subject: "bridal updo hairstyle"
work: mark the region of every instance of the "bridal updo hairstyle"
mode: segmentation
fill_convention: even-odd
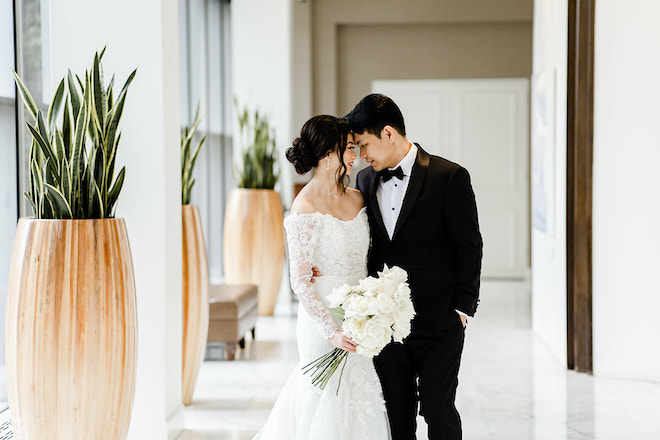
[[[332,153],[337,154],[340,162],[340,166],[337,171],[336,180],[339,187],[344,188],[346,184],[347,168],[343,160],[343,156],[347,145],[348,125],[345,119],[327,115],[319,115],[311,118],[302,127],[300,136],[295,139],[292,146],[286,150],[286,157],[294,166],[297,174],[304,174],[317,167],[321,159]]]

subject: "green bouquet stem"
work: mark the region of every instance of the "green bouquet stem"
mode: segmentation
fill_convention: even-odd
[[[338,394],[341,383],[341,380],[349,352],[335,347],[334,349],[306,365],[302,367],[303,374],[311,373],[313,386],[317,386],[321,389],[324,390],[330,379],[337,369],[341,366],[340,374],[336,394]]]

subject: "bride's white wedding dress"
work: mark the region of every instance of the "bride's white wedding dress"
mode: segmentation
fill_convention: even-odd
[[[353,220],[343,221],[328,214],[292,214],[284,220],[288,244],[292,287],[300,300],[297,325],[297,340],[300,360],[281,392],[263,429],[256,435],[255,440],[384,440],[391,439],[381,387],[372,359],[353,353],[348,355],[338,393],[337,388],[340,372],[336,372],[323,390],[312,385],[310,374],[304,375],[301,368],[334,348],[328,340],[341,325],[329,313],[327,297],[333,289],[345,283],[353,285],[366,276],[366,266],[370,235],[366,211],[364,207]],[[317,266],[323,275],[310,284],[312,266]]]

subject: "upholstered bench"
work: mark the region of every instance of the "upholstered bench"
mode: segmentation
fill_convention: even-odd
[[[207,343],[219,342],[226,343],[227,360],[234,360],[237,344],[243,349],[245,345],[245,333],[251,331],[254,340],[255,334],[255,326],[258,313],[258,291],[256,285],[211,285],[209,289],[209,326]]]

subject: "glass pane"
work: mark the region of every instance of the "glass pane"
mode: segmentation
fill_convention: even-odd
[[[8,282],[8,276],[12,251],[17,217],[17,188],[16,165],[16,123],[15,116],[16,112],[15,89],[12,75],[8,68],[0,69],[0,158],[0,223],[0,411],[7,408],[7,393],[5,367],[5,351],[4,347],[5,339],[5,311]],[[14,39],[13,6],[11,1],[1,1],[0,6],[0,66],[14,66]]]
[[[16,2],[17,11],[16,24],[18,29],[17,36],[17,70],[30,92],[37,105],[46,114],[50,98],[49,67],[48,13],[47,8],[49,3],[45,0],[23,0]],[[32,140],[30,133],[26,126],[26,122],[34,123],[33,118],[25,109],[23,104],[19,101],[18,124],[19,128],[18,135],[19,148],[18,152],[19,170],[19,193],[22,194],[29,189],[28,165],[30,148]],[[19,200],[19,212],[22,217],[28,217],[33,215],[33,211],[27,200],[22,196]]]
[[[231,125],[227,118],[227,109],[233,106],[229,78],[230,64],[226,62],[228,58],[229,36],[227,25],[229,21],[229,3],[225,0],[179,0],[181,113],[181,125],[185,126],[191,123],[198,102],[200,106],[201,121],[196,142],[203,134],[208,137],[199,155],[194,175],[195,183],[191,196],[191,202],[199,207],[207,248],[210,278],[212,283],[222,282],[222,242],[224,211],[228,191],[234,185],[231,170],[231,139],[227,140],[227,130]]]

